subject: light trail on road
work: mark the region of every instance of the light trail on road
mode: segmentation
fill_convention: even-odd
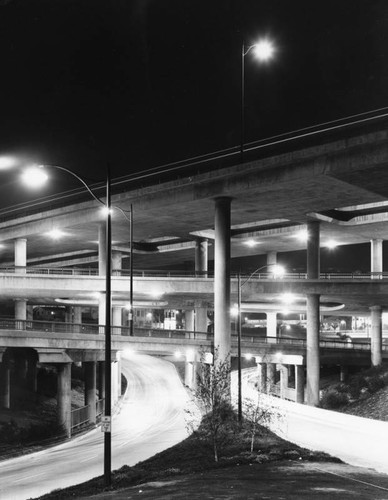
[[[122,371],[128,382],[128,387],[118,411],[113,418],[112,429],[112,471],[126,465],[133,465],[185,439],[187,434],[184,410],[189,404],[189,398],[173,365],[161,359],[143,355],[122,355]],[[0,467],[0,499],[5,500],[23,500],[36,497],[57,489],[80,483],[103,474],[103,432],[98,428],[86,434],[68,442],[43,451],[1,462]]]

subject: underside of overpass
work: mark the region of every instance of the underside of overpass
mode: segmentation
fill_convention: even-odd
[[[195,310],[198,316],[209,308],[217,309],[215,288],[212,273],[217,256],[215,249],[220,232],[215,215],[218,199],[227,200],[230,205],[230,219],[230,256],[226,254],[226,264],[237,262],[235,269],[248,273],[244,282],[243,301],[245,309],[277,313],[283,295],[293,293],[296,311],[315,320],[307,324],[307,341],[310,348],[309,331],[319,336],[315,321],[325,311],[346,314],[370,314],[370,308],[375,308],[372,330],[381,330],[381,312],[387,304],[388,286],[383,270],[382,241],[388,238],[388,128],[382,122],[378,128],[318,141],[316,145],[291,145],[280,153],[247,154],[244,162],[221,168],[180,170],[165,180],[156,173],[142,179],[126,178],[113,180],[112,206],[120,208],[112,213],[112,249],[113,255],[112,304],[118,311],[114,324],[121,326],[123,305],[129,298],[130,283],[127,271],[132,250],[134,277],[133,295],[135,308]],[[15,303],[15,318],[28,320],[28,306],[56,305],[98,308],[101,299],[94,294],[103,291],[104,243],[103,226],[105,218],[98,203],[79,193],[66,197],[38,200],[33,206],[9,207],[0,211],[0,241],[1,245],[0,298],[3,304]],[[353,244],[371,243],[370,269],[374,274],[366,276],[358,273],[323,280],[319,272],[319,248],[330,246],[334,243],[341,248],[352,248]],[[301,278],[288,273],[281,281],[269,276],[250,275],[240,259],[266,257],[269,270],[280,253],[306,251],[306,276]],[[230,304],[238,299],[238,281],[225,272],[222,279],[232,287],[225,303]],[[319,228],[316,238],[301,238],[312,227]],[[229,311],[219,311],[225,324],[231,324]],[[319,371],[319,357],[315,343],[314,369]],[[201,261],[198,250],[205,241],[206,249]],[[132,242],[129,220],[130,211],[133,216],[133,238]],[[319,380],[313,379],[315,395],[319,386]],[[98,322],[105,323],[99,307]],[[222,339],[230,336],[230,331],[224,331]],[[372,351],[378,353],[381,348],[372,346]],[[202,331],[206,331],[206,320],[202,325]]]

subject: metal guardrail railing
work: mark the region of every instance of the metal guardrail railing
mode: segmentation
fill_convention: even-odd
[[[70,335],[79,334],[103,335],[105,326],[96,324],[79,324],[59,322],[20,320],[9,318],[0,318],[0,330],[5,330],[35,332],[43,334],[57,333]],[[143,328],[135,327],[134,332],[134,338],[156,338],[160,340],[167,339],[178,339],[184,341],[194,340],[207,341],[212,341],[215,334],[207,332],[200,332],[154,328]],[[306,338],[262,337],[242,334],[242,342],[257,345],[297,346],[305,349],[307,345]],[[335,339],[331,340],[320,340],[320,347],[324,348],[361,350],[365,351],[370,350],[371,346],[370,339],[366,339],[365,342],[355,341],[349,338],[345,340]],[[130,327],[111,326],[111,331],[113,335],[126,337],[130,336]],[[382,349],[388,352],[388,345],[383,344]],[[237,342],[237,336],[232,334],[232,341]]]
[[[71,411],[71,430],[73,430],[78,427],[84,424],[89,422],[89,405],[87,405],[82,407],[75,409]]]
[[[39,275],[48,276],[52,275],[69,276],[99,276],[98,268],[72,268],[36,267],[28,266],[26,267],[0,267],[0,273],[9,274],[16,274]],[[209,272],[187,272],[179,270],[172,270],[168,271],[162,270],[133,270],[133,277],[138,278],[170,278],[213,279],[214,275]],[[371,272],[369,273],[321,273],[318,279],[325,280],[355,280],[359,281],[372,280],[388,280],[388,272]],[[280,276],[274,276],[274,274],[269,272],[252,274],[239,275],[242,280],[247,279],[252,282],[260,280],[274,280],[278,281],[285,280],[308,280],[307,273],[286,273]],[[112,272],[112,277],[130,277],[130,269],[114,270]],[[238,275],[232,275],[231,279],[237,279]]]

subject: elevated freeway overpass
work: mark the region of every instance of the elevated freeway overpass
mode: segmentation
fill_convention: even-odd
[[[260,154],[249,153],[242,161],[210,169],[200,166],[176,169],[166,178],[156,171],[136,179],[130,176],[112,181],[112,204],[122,210],[114,210],[112,252],[113,328],[126,327],[122,309],[129,298],[130,282],[127,271],[130,258],[134,267],[133,294],[135,308],[179,308],[186,312],[186,330],[207,331],[208,310],[214,310],[214,343],[226,358],[234,348],[231,326],[230,309],[238,295],[237,271],[244,276],[242,291],[242,307],[266,312],[269,337],[276,337],[276,316],[283,295],[292,293],[295,300],[293,310],[305,313],[307,320],[306,356],[308,404],[317,405],[319,400],[319,368],[324,355],[319,336],[319,322],[321,314],[331,311],[337,314],[363,314],[371,317],[371,364],[381,364],[384,353],[381,334],[382,314],[387,303],[388,283],[384,270],[383,240],[388,239],[388,128],[385,120],[379,120],[370,128],[349,130],[339,136],[322,136],[307,144],[289,141],[286,149],[260,149]],[[77,192],[65,194],[57,199],[38,199],[30,206],[8,207],[0,211],[1,268],[0,273],[0,311],[9,311],[12,304],[16,321],[34,320],[33,308],[62,304],[66,309],[67,324],[82,324],[85,307],[96,308],[96,323],[105,324],[100,299],[95,294],[105,292],[103,276],[106,268],[104,217],[97,202]],[[345,250],[365,242],[372,248],[367,271],[354,268],[350,274],[328,274],[320,269],[320,249],[335,245]],[[304,250],[306,258],[303,273],[285,275],[281,280],[271,278],[271,270],[285,252]],[[10,364],[3,359],[0,369],[2,406],[9,404]],[[96,361],[85,361],[89,389],[95,386]],[[252,268],[265,267],[268,275],[260,275],[245,267],[242,258],[259,263]],[[63,361],[62,389],[67,395],[70,362]],[[121,215],[132,210],[134,223],[132,245],[128,220]],[[11,366],[22,376],[25,371],[18,356]],[[172,269],[183,274],[173,276],[156,273]],[[18,331],[10,332],[8,338],[18,338]]]

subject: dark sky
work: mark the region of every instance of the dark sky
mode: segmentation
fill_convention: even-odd
[[[110,163],[113,177],[238,145],[240,138],[240,56],[242,35],[248,44],[263,35],[272,38],[277,48],[276,58],[269,64],[259,66],[252,58],[246,57],[246,140],[251,141],[336,119],[388,106],[388,2],[384,0],[266,0],[87,0],[0,0],[0,154],[12,152],[35,161],[62,165],[94,178],[103,178],[106,163]],[[7,184],[3,172],[2,185]]]

